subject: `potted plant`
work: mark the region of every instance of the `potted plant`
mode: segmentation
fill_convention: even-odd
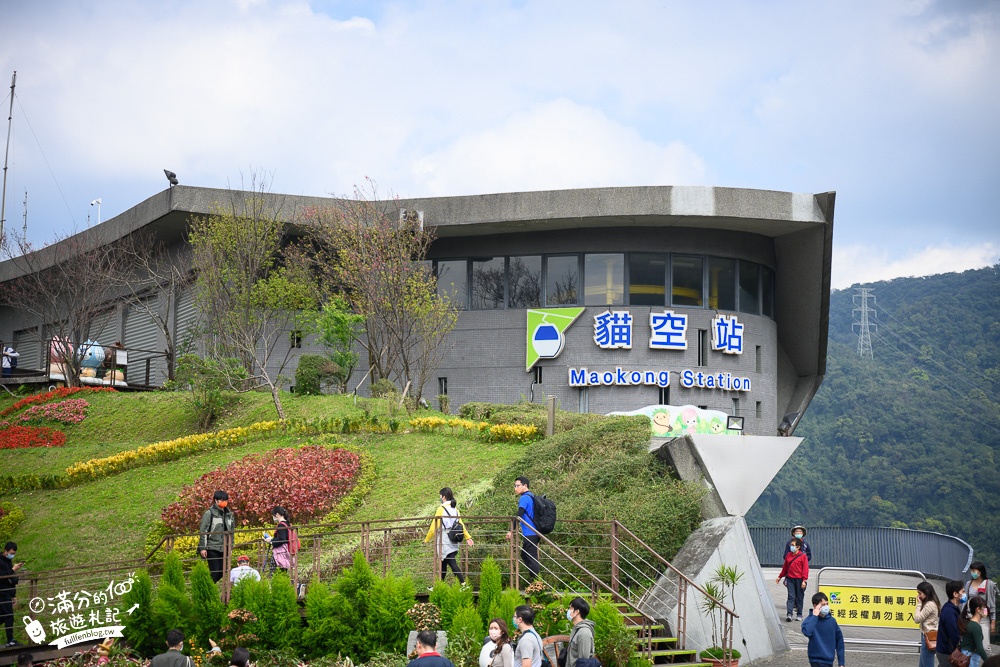
[[[741,654],[730,646],[727,652],[722,646],[725,633],[725,618],[727,613],[722,606],[727,606],[735,613],[735,608],[733,591],[745,575],[735,567],[720,564],[711,579],[704,585],[704,590],[712,597],[704,597],[701,601],[701,610],[712,620],[712,638],[713,646],[700,652],[700,658],[702,662],[729,667],[734,667],[738,664]]]

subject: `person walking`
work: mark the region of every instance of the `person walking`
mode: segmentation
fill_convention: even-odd
[[[289,538],[290,516],[288,511],[279,505],[272,509],[272,518],[276,525],[274,536],[265,535],[264,540],[270,544],[272,561],[270,571],[272,575],[277,567],[287,572],[291,565],[292,556],[289,550]]]
[[[933,585],[925,581],[920,583],[916,586],[917,592],[917,602],[913,615],[915,622],[919,624],[923,636],[920,647],[919,667],[934,667],[940,614],[940,604]]]
[[[518,517],[523,520],[521,527],[522,538],[520,555],[522,560],[534,579],[538,578],[540,567],[538,556],[538,545],[540,541],[540,536],[535,529],[534,517],[535,513],[535,507],[534,496],[530,491],[529,481],[527,477],[522,476],[515,479],[514,490],[518,497]],[[505,538],[509,541],[513,538],[512,531],[508,531]]]
[[[490,621],[488,629],[489,640],[480,652],[479,667],[513,667],[513,649],[510,642],[508,627],[504,620],[495,618]]]
[[[805,526],[798,525],[791,528],[791,537],[786,544],[784,549],[783,556],[788,554],[791,550],[792,539],[796,538],[802,541],[802,550],[811,565],[811,549],[809,545],[804,539],[807,532]]]
[[[190,657],[183,654],[183,643],[185,638],[183,632],[178,629],[173,629],[168,632],[166,636],[166,641],[168,649],[165,653],[159,654],[153,657],[150,663],[150,667],[193,667],[193,663]]]
[[[790,551],[786,555],[776,583],[780,583],[784,577],[787,590],[786,613],[786,622],[792,622],[793,608],[796,615],[796,620],[802,620],[802,610],[805,590],[807,585],[809,570],[809,562],[802,550],[802,540],[793,536],[790,546]]]
[[[578,659],[590,659],[594,657],[595,643],[595,626],[593,621],[587,620],[590,609],[589,603],[581,597],[576,597],[571,601],[566,615],[572,626],[565,651],[566,655],[565,667],[576,667]]]
[[[950,657],[954,650],[959,647],[961,636],[959,628],[960,606],[960,601],[963,595],[963,582],[955,580],[947,582],[945,589],[946,595],[948,599],[941,608],[939,619],[936,653],[939,667],[950,667]]]
[[[16,589],[18,578],[15,573],[22,567],[24,563],[14,563],[14,559],[17,549],[17,544],[9,540],[4,546],[0,561],[0,622],[4,625],[6,633],[6,646],[11,647],[17,645],[14,639],[13,629],[14,625],[14,615],[13,610],[16,600]]]
[[[8,377],[12,376],[13,370],[17,365],[17,360],[20,355],[11,346],[4,346],[2,349],[2,377]]]
[[[474,542],[459,515],[453,491],[449,486],[439,490],[440,504],[436,511],[424,541],[428,544],[433,539],[437,538],[437,548],[441,558],[441,579],[444,580],[449,566],[461,584],[465,584],[465,578],[458,565],[456,558],[461,541],[465,540],[469,547],[474,546]],[[454,532],[459,532],[461,540],[455,541],[451,540]]]
[[[444,657],[436,651],[437,637],[437,632],[430,630],[417,631],[415,649],[418,657],[410,661],[406,667],[455,667],[451,661]]]
[[[985,564],[979,561],[971,563],[969,570],[970,580],[966,587],[966,593],[969,599],[975,596],[983,598],[985,605],[980,623],[982,627],[985,640],[987,653],[991,653],[990,637],[996,630],[996,609],[997,587],[996,583],[988,579]]]
[[[989,656],[984,646],[983,630],[980,622],[984,616],[985,600],[978,596],[970,598],[967,606],[969,617],[959,616],[959,629],[961,634],[960,649],[963,654],[970,657],[969,667],[980,667],[983,661],[987,660]]]
[[[838,666],[845,667],[845,644],[842,631],[831,613],[828,599],[825,593],[819,592],[812,596],[812,603],[813,607],[806,618],[802,621],[801,630],[802,634],[808,638],[807,655],[811,667],[832,667],[835,659]]]
[[[223,559],[226,540],[232,538],[236,523],[235,514],[228,508],[229,497],[226,491],[216,490],[213,496],[213,505],[203,514],[199,529],[200,535],[198,551],[201,556],[207,560],[213,581],[217,582],[223,578]]]
[[[543,659],[543,642],[540,636],[533,626],[535,615],[533,610],[528,605],[522,605],[515,608],[513,620],[515,626],[522,632],[514,653],[514,667],[541,667]]]

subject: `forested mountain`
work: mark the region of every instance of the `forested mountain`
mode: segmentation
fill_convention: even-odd
[[[1000,568],[1000,297],[999,265],[984,269],[919,278],[898,279],[865,286],[874,287],[877,330],[872,332],[873,359],[858,356],[857,326],[852,330],[853,288],[831,294],[829,353],[826,378],[794,434],[805,440],[746,517],[751,525],[888,526],[937,531],[957,536],[970,543],[991,572]]]

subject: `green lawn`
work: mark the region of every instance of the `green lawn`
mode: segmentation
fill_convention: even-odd
[[[66,432],[67,442],[63,447],[22,449],[5,451],[0,459],[0,474],[61,474],[69,465],[197,432],[197,420],[180,393],[167,392],[111,393],[81,394],[90,403],[85,420],[77,425],[45,424]],[[230,394],[227,409],[211,430],[248,425],[256,422],[276,419],[277,415],[269,394],[252,392],[241,394]],[[283,406],[289,418],[335,417],[360,413],[349,396],[299,396],[288,394],[283,396]],[[0,408],[13,403],[7,400]],[[376,407],[381,414],[386,409]],[[368,400],[362,405],[373,405]]]

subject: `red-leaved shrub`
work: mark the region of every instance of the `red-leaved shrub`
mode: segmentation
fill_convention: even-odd
[[[229,495],[229,508],[235,512],[241,524],[246,520],[251,525],[268,525],[272,523],[271,510],[276,506],[287,508],[294,523],[306,523],[329,512],[353,487],[360,469],[359,456],[351,452],[319,446],[285,448],[248,456],[204,475],[193,485],[184,487],[177,501],[164,509],[160,517],[170,529],[179,533],[197,531],[202,514],[212,503],[213,492],[224,489]]]
[[[22,426],[18,425],[10,426],[5,422],[0,422],[0,449],[7,449],[41,447],[53,447],[65,445],[66,435],[61,431],[45,427]]]
[[[0,418],[18,411],[25,406],[44,403],[54,399],[61,399],[80,392],[112,392],[116,390],[112,387],[63,387],[47,392],[33,395],[20,400],[0,412]]]

